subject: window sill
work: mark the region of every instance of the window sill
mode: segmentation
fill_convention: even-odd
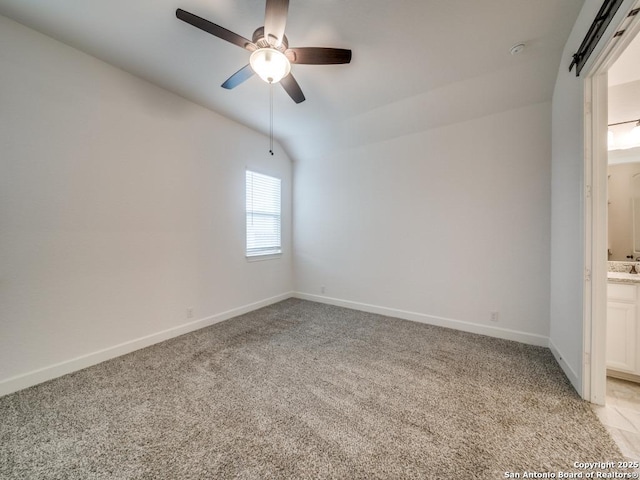
[[[256,262],[270,260],[274,260],[278,259],[282,257],[282,253],[276,253],[274,254],[269,254],[250,256],[245,256],[247,262]]]

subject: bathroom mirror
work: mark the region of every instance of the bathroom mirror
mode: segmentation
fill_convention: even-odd
[[[631,189],[630,193],[632,202],[632,221],[633,253],[634,259],[640,257],[640,173],[633,175],[631,183]]]
[[[640,256],[640,148],[621,151],[609,151],[608,184],[608,260],[615,261],[629,261],[631,256],[634,260]]]

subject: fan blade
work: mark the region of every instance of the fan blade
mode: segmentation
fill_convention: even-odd
[[[255,74],[249,63],[247,65],[239,70],[226,80],[221,86],[226,89],[232,89],[245,81]]]
[[[267,0],[266,3],[264,28],[265,38],[272,46],[279,47],[282,43],[287,19],[289,0]]]
[[[287,76],[280,80],[280,82],[287,94],[293,99],[295,103],[300,103],[305,101],[305,97],[300,87],[295,79],[292,74],[287,75]]]
[[[327,64],[345,64],[350,63],[352,55],[352,51],[347,49],[343,49],[316,47],[303,47],[301,48],[291,48],[286,50],[285,53],[291,63],[302,64],[324,65]]]
[[[176,9],[176,16],[177,18],[219,38],[239,46],[250,51],[256,50],[257,46],[247,39],[207,20],[181,9]]]

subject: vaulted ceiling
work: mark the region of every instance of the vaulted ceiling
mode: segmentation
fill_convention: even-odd
[[[539,102],[550,101],[564,45],[584,0],[291,0],[286,31],[290,46],[321,46],[353,49],[352,64],[323,66],[293,65],[293,72],[308,100],[296,105],[278,85],[274,91],[274,134],[294,161],[317,157],[333,148],[347,148],[380,141]],[[249,52],[175,19],[175,10],[180,7],[248,38],[264,21],[265,0],[95,0],[87,3],[74,0],[0,0],[0,13],[261,132],[269,132],[269,86],[255,76],[231,91],[219,87],[233,73],[248,63]],[[526,48],[519,55],[510,55],[511,46],[525,42]]]

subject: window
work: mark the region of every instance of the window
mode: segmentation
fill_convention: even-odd
[[[246,170],[246,257],[265,255],[281,254],[281,180],[273,177]]]

